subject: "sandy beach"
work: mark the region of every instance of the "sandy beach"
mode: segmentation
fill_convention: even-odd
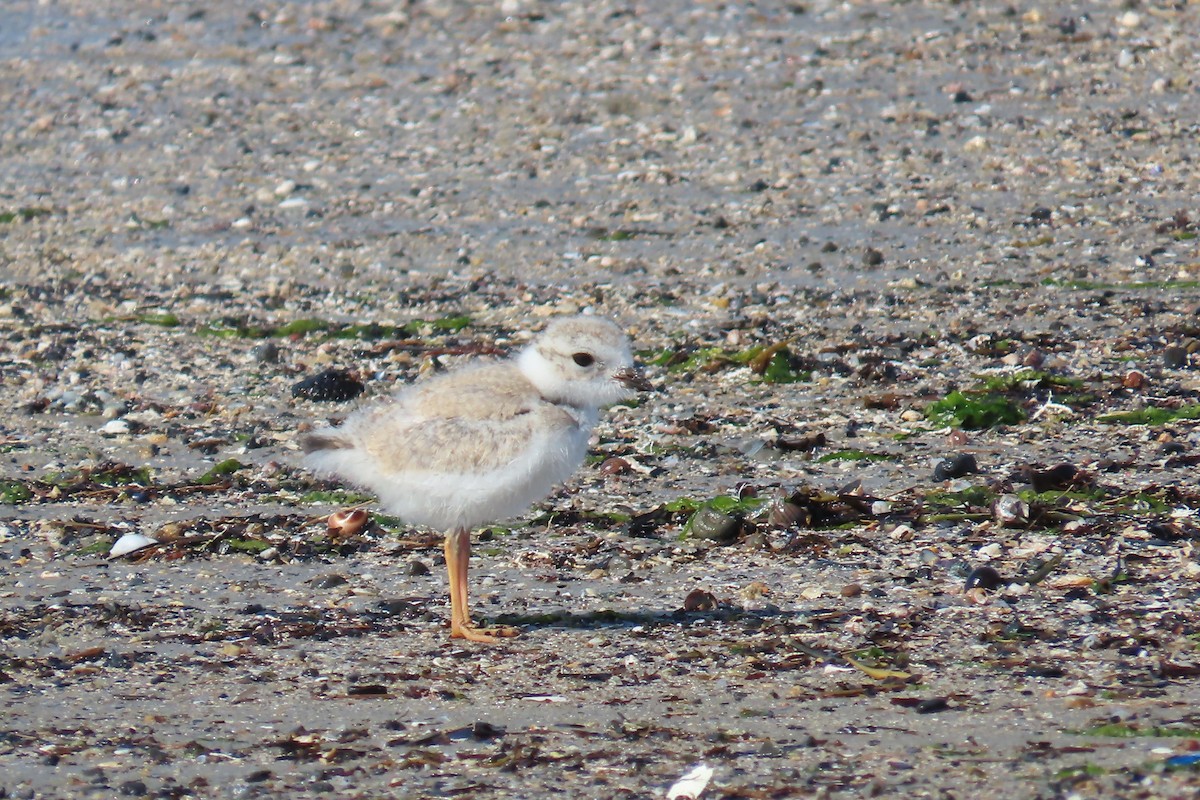
[[[496,2],[124,3],[10,3],[0,39],[0,681],[0,798],[430,798],[659,797],[698,763],[715,770],[701,797],[1173,798],[1194,796],[1200,736],[1196,538],[1200,538],[1200,281],[1196,5],[873,3]],[[302,469],[298,437],[429,373],[518,350],[555,315],[603,313],[625,328],[656,391],[605,412],[584,468],[544,503],[476,534],[470,586],[476,615],[524,631],[495,647],[450,640],[442,536],[388,516],[369,495]],[[354,506],[371,512],[368,527],[347,536],[327,528],[329,513]],[[330,369],[356,398],[296,387]],[[155,541],[114,558],[111,547],[135,534]]]

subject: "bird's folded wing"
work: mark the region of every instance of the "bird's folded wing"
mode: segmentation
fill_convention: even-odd
[[[545,447],[548,438],[557,439],[580,427],[578,420],[567,411],[552,404],[540,401],[528,404],[518,413],[478,417],[456,415],[432,417],[391,414],[377,418],[370,424],[371,436],[363,444],[368,453],[384,471],[392,473],[456,473],[481,474],[502,468],[525,457],[531,450]]]

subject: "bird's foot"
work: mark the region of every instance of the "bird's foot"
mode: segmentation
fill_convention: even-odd
[[[515,637],[520,634],[520,630],[514,627],[502,625],[498,626],[478,627],[469,622],[461,623],[451,621],[451,639],[459,638],[482,643],[496,643],[499,639]]]

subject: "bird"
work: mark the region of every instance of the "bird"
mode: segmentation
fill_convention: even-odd
[[[600,316],[579,315],[554,318],[529,344],[508,360],[483,359],[399,389],[388,401],[351,412],[342,425],[315,430],[301,439],[305,465],[317,474],[335,476],[373,491],[385,509],[409,523],[443,531],[451,604],[450,637],[488,644],[520,633],[511,626],[478,627],[472,622],[468,606],[468,575],[471,529],[516,516],[547,496],[582,465],[600,409],[652,388],[633,358],[628,337],[614,321]]]

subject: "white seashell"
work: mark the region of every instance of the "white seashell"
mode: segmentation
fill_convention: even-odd
[[[126,420],[120,419],[112,419],[100,428],[100,434],[112,436],[127,434],[130,432],[130,425]]]
[[[1001,525],[1015,527],[1026,523],[1029,518],[1030,509],[1028,504],[1015,495],[1007,494],[999,497],[993,502],[992,511],[994,517]]]
[[[128,533],[121,536],[113,545],[109,553],[109,558],[117,558],[158,543],[158,540],[141,534],[133,533]]]
[[[666,794],[667,800],[694,800],[700,796],[707,786],[714,773],[714,769],[702,763],[697,765],[673,784]]]

